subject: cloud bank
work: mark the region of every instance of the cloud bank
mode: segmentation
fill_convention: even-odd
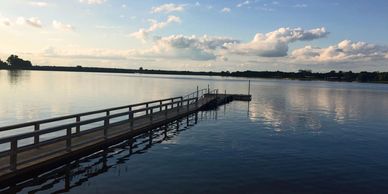
[[[308,30],[304,30],[301,28],[280,28],[274,31],[265,34],[257,33],[252,41],[248,43],[238,44],[231,44],[227,45],[228,49],[233,53],[241,55],[250,55],[264,57],[282,57],[287,56],[289,48],[289,44],[298,41],[309,41],[325,37],[329,34],[324,27]]]

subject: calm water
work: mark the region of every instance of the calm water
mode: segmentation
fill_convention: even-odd
[[[41,175],[37,178],[10,188],[12,192],[35,193],[69,192],[74,193],[387,193],[388,186],[388,85],[376,84],[313,82],[256,79],[251,81],[252,102],[233,102],[216,110],[198,113],[198,122],[193,121],[193,117],[172,124],[166,129],[155,129],[153,133],[138,137],[132,141],[132,146],[127,142],[117,145]],[[217,88],[233,93],[247,93],[247,80],[237,79],[214,77],[166,76],[49,72],[16,72],[0,71],[0,126],[44,118],[81,112],[190,93],[196,86]]]

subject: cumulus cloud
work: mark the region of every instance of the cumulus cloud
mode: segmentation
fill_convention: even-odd
[[[301,28],[280,28],[277,30],[265,34],[257,33],[252,41],[248,43],[238,44],[230,44],[226,45],[230,52],[237,54],[258,56],[265,57],[282,57],[287,56],[289,48],[289,44],[298,41],[310,41],[312,40],[326,37],[329,34],[324,27],[309,30],[305,30]]]
[[[6,26],[10,26],[11,25],[11,21],[7,18],[0,18],[0,24]]]
[[[81,3],[92,4],[101,4],[107,1],[105,0],[80,0]]]
[[[143,29],[145,28],[140,29],[136,32],[130,34],[130,36],[143,40],[147,39],[149,34],[159,29],[161,29],[167,26],[168,24],[173,23],[180,23],[181,21],[179,17],[175,16],[168,16],[167,20],[166,21],[158,22],[155,20],[149,20],[150,24],[150,27],[147,29]]]
[[[151,12],[152,13],[167,13],[176,12],[180,12],[184,11],[184,9],[185,5],[181,4],[167,3],[169,4],[164,4],[156,7],[152,7]]]
[[[226,7],[222,9],[221,12],[226,13],[232,12],[231,11],[231,9]]]
[[[29,3],[31,4],[30,5],[37,7],[47,7],[48,5],[48,3],[47,2],[39,1],[33,1]]]
[[[340,42],[336,45],[334,45],[324,48],[310,46],[306,46],[302,48],[296,49],[292,52],[292,57],[298,60],[304,60],[321,62],[330,61],[337,61],[342,62],[346,61],[363,60],[375,60],[387,58],[388,54],[388,46],[383,46],[377,45],[364,42],[354,42],[350,40],[345,40]]]
[[[74,27],[73,26],[69,24],[65,24],[61,22],[54,20],[52,23],[53,28],[58,29],[56,30],[69,31],[74,31]]]
[[[33,27],[40,28],[42,27],[42,23],[41,22],[38,18],[34,17],[26,18],[22,17],[18,17],[16,21],[17,24],[22,25],[29,25]]]
[[[149,51],[143,54],[162,57],[175,58],[184,58],[194,60],[204,61],[209,60],[213,60],[217,58],[216,50],[222,49],[226,49],[225,44],[232,43],[237,43],[240,41],[225,37],[213,37],[205,35],[203,36],[196,36],[172,35],[167,37],[160,37],[155,40],[155,44],[153,48]]]

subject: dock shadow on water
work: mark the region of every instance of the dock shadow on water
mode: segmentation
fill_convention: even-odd
[[[217,110],[213,109],[192,114],[184,118],[179,119],[162,126],[144,132],[144,133],[131,137],[127,140],[100,150],[91,154],[87,155],[56,168],[49,169],[39,174],[34,174],[28,175],[21,181],[8,183],[4,185],[0,183],[0,193],[37,193],[41,192],[48,193],[63,193],[71,191],[72,189],[88,183],[89,180],[97,177],[109,171],[114,168],[118,168],[117,173],[126,173],[128,169],[122,169],[121,165],[137,155],[144,154],[156,144],[160,144],[166,141],[171,141],[182,132],[188,130],[203,120],[217,120]]]

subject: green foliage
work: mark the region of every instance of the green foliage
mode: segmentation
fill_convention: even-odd
[[[13,55],[9,56],[7,60],[8,64],[10,64],[11,68],[28,68],[32,67],[32,65],[30,61],[26,60],[24,60],[20,58],[16,55]]]
[[[5,62],[3,62],[0,58],[0,69],[7,68],[9,67],[7,63]]]

